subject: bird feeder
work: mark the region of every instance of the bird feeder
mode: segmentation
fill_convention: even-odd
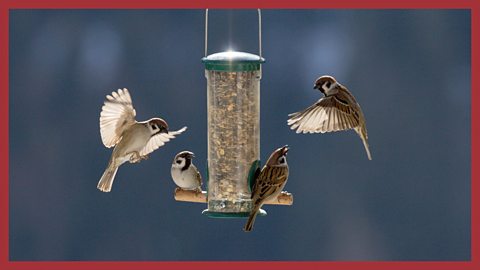
[[[249,213],[252,208],[250,187],[248,183],[251,182],[260,159],[260,123],[259,119],[260,107],[260,88],[261,70],[260,65],[265,61],[260,56],[241,52],[222,52],[207,56],[202,60],[205,65],[205,75],[207,79],[208,129],[208,209],[205,213],[209,215],[219,216],[234,216]]]
[[[208,148],[207,192],[199,194],[191,191],[177,190],[175,196],[176,200],[199,202],[207,202],[209,208],[202,212],[209,217],[247,217],[252,209],[251,192],[256,172],[260,169],[260,82],[262,74],[261,65],[266,61],[261,56],[261,18],[260,10],[258,10],[259,22],[259,55],[242,52],[228,51],[207,55],[208,25],[208,10],[206,10],[205,57],[201,59],[205,66],[205,76],[207,80]],[[292,204],[291,194],[283,193],[272,204]]]

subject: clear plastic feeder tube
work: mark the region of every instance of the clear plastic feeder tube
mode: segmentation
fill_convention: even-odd
[[[249,176],[253,166],[257,165],[260,157],[260,89],[261,69],[260,64],[264,62],[264,59],[256,55],[238,52],[224,52],[206,56],[203,60],[206,68],[205,73],[207,80],[208,124],[208,212],[212,213],[244,215],[250,211],[252,206],[249,182]]]

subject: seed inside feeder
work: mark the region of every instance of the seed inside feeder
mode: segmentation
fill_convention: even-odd
[[[260,157],[259,148],[259,117],[260,63],[264,61],[259,57],[251,54],[239,53],[233,57],[227,53],[219,53],[207,57],[204,61],[206,65],[206,75],[208,83],[208,167],[209,171],[208,192],[208,212],[235,213],[245,213],[250,211],[252,207],[250,190],[248,184],[248,178],[251,167]]]

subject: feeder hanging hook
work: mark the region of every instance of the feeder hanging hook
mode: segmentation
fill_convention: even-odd
[[[262,57],[262,43],[261,24],[261,10],[259,9],[257,9],[258,13],[258,29],[259,49],[259,55],[261,59]],[[206,58],[208,51],[208,15],[209,9],[206,9],[205,12],[205,56]]]

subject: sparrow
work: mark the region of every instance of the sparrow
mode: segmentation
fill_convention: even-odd
[[[185,190],[194,190],[197,192],[201,192],[202,179],[201,175],[196,167],[192,162],[192,158],[195,158],[194,153],[187,151],[182,151],[176,155],[173,161],[171,169],[171,175],[173,180],[178,187]]]
[[[258,212],[264,203],[274,199],[281,193],[288,179],[289,171],[286,156],[289,149],[288,146],[284,146],[274,151],[270,156],[265,166],[261,170],[253,187],[251,196],[253,207],[248,219],[244,227],[244,231],[248,232],[252,230],[255,219]]]
[[[106,169],[98,183],[97,188],[104,192],[110,192],[112,187],[113,181],[119,166],[128,161],[131,163],[137,163],[147,158],[150,153],[162,146],[171,139],[185,131],[186,127],[176,131],[169,132],[167,122],[160,118],[153,118],[147,121],[139,122],[135,121],[136,112],[132,104],[131,96],[125,87],[107,96],[100,114],[100,132],[103,144],[108,148],[114,147],[110,160]]]
[[[287,122],[293,130],[296,129],[296,133],[321,133],[354,129],[361,139],[363,143],[369,160],[372,160],[368,142],[368,138],[365,118],[359,104],[347,88],[339,83],[332,76],[321,76],[315,81],[314,88],[322,92],[325,95],[315,103],[302,111],[290,114]]]

